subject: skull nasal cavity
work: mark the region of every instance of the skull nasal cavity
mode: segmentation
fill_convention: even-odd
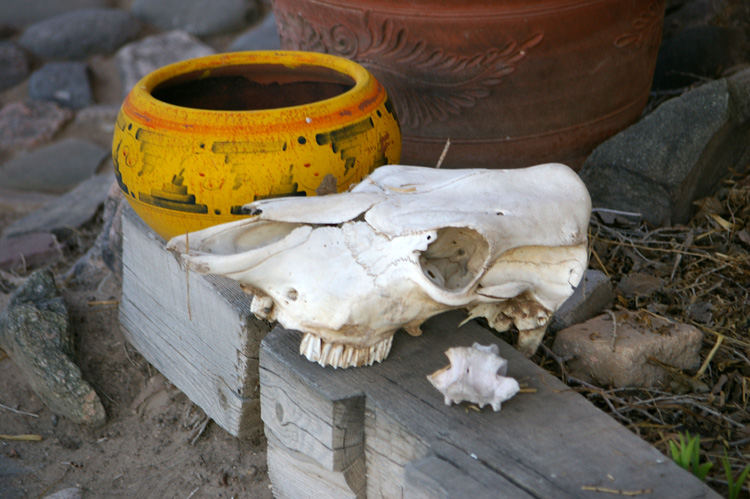
[[[447,290],[457,290],[466,287],[478,278],[489,253],[489,246],[487,242],[479,233],[471,229],[450,227],[439,230],[435,239],[420,256],[420,264],[425,275],[438,286]]]

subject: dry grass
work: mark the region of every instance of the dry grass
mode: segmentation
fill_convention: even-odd
[[[726,479],[720,460],[726,450],[735,474],[750,462],[750,280],[750,176],[747,171],[724,182],[714,196],[697,201],[698,211],[688,225],[653,229],[641,222],[628,221],[626,217],[605,213],[595,214],[590,223],[591,266],[606,273],[616,287],[616,307],[637,311],[645,317],[656,315],[696,326],[704,333],[701,368],[687,372],[661,365],[671,373],[671,382],[658,389],[645,389],[597,387],[569,377],[561,364],[550,355],[541,353],[536,360],[641,437],[669,456],[668,442],[684,431],[700,435],[703,457],[715,463],[707,481],[720,492],[725,492]],[[625,295],[616,286],[625,275],[641,272],[664,280],[661,288],[647,296]]]

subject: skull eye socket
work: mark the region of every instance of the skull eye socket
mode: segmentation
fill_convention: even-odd
[[[421,254],[419,258],[423,273],[436,285],[448,291],[454,291],[462,289],[470,285],[479,278],[485,262],[489,256],[489,246],[486,240],[476,231],[466,228],[447,227],[437,231],[437,236]]]

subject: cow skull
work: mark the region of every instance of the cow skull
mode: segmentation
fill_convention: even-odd
[[[529,356],[536,351],[551,315],[572,293],[587,267],[587,230],[591,207],[588,192],[576,173],[562,164],[549,164],[518,170],[446,170],[396,165],[382,166],[347,193],[307,198],[283,198],[253,202],[245,207],[252,217],[172,238],[167,248],[181,254],[188,267],[199,272],[224,275],[240,282],[246,291],[253,294],[252,311],[259,316],[304,333],[300,352],[310,360],[336,367],[369,365],[387,357],[394,332],[402,327],[412,335],[421,334],[420,325],[431,316],[450,309],[468,308],[470,318],[485,317],[494,328],[501,332],[515,325],[519,331],[518,348]]]

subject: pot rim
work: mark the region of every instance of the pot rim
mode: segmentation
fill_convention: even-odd
[[[336,55],[313,52],[286,50],[271,50],[267,51],[246,51],[222,53],[184,60],[160,67],[143,77],[128,93],[122,105],[122,110],[152,125],[173,129],[184,129],[188,126],[195,130],[194,124],[196,119],[213,121],[213,127],[225,128],[219,124],[224,122],[227,128],[245,125],[258,125],[261,117],[264,126],[274,128],[274,124],[304,122],[309,124],[312,120],[325,126],[331,114],[346,115],[356,109],[358,114],[371,111],[385,98],[385,90],[369,71],[358,63]],[[353,80],[353,87],[332,97],[295,106],[250,110],[217,110],[188,107],[171,104],[155,98],[152,93],[159,85],[185,74],[198,71],[221,67],[254,65],[278,65],[292,69],[302,66],[315,66],[331,70]]]

